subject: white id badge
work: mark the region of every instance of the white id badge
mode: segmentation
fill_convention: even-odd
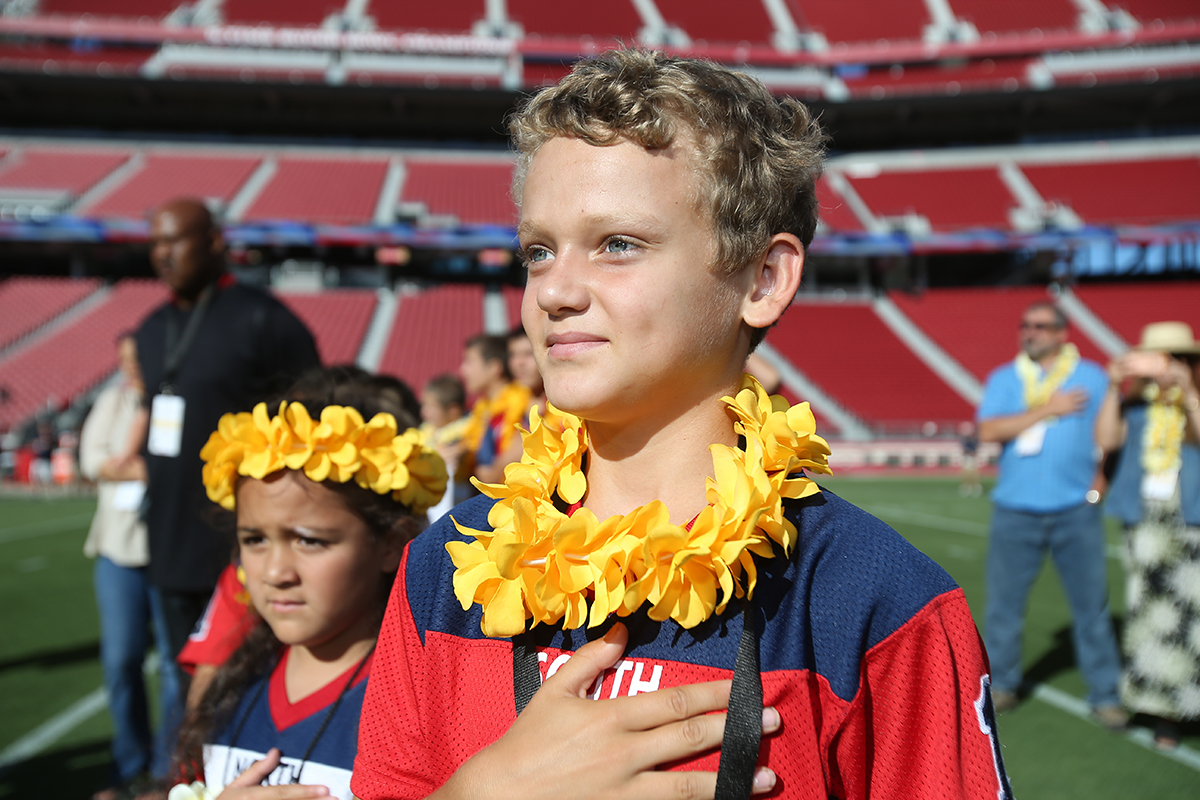
[[[1166,501],[1173,498],[1178,478],[1178,471],[1165,472],[1152,474],[1148,473],[1143,476],[1141,491],[1143,499]]]
[[[1039,421],[1022,432],[1015,438],[1015,452],[1020,456],[1033,456],[1041,453],[1047,428],[1045,421]]]
[[[180,455],[185,406],[184,398],[176,395],[160,395],[155,395],[152,401],[147,448],[149,453],[157,456],[176,457]]]
[[[140,508],[145,493],[146,485],[144,481],[122,481],[116,485],[112,500],[112,508],[119,511],[136,511]]]

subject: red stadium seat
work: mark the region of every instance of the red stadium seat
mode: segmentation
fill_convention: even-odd
[[[419,202],[425,205],[430,215],[453,215],[461,222],[515,225],[515,206],[510,195],[513,167],[510,162],[496,163],[441,159],[412,159],[405,161],[407,175],[401,195],[402,202]]]
[[[919,295],[912,295],[902,292],[890,292],[889,296],[901,310],[946,352],[969,372],[982,382],[993,369],[1016,356],[1019,350],[1018,325],[1025,309],[1032,303],[1051,299],[1043,287],[1022,287],[998,288],[950,288],[929,290]],[[1072,330],[1070,337],[1084,357],[1104,364],[1108,359],[1101,350],[1079,330]]]
[[[1009,228],[1008,211],[1017,205],[1017,201],[1007,189],[995,168],[955,168],[955,169],[887,171],[872,177],[846,177],[876,217],[901,217],[907,214],[918,214],[928,219],[934,231],[950,231],[982,227],[1004,229]]]
[[[419,394],[426,382],[437,374],[448,372],[457,373],[466,339],[483,331],[483,288],[478,285],[445,285],[402,297],[387,347],[379,368],[380,372],[398,376]]]
[[[279,159],[276,173],[244,215],[244,220],[291,220],[305,222],[341,224],[367,224],[371,222],[388,166],[387,161],[292,157]]]
[[[806,303],[801,301],[790,308],[770,335],[772,346],[845,408],[870,424],[892,427],[930,421],[940,424],[970,419],[975,410],[935,374],[897,338],[867,304]]]
[[[171,198],[187,195],[220,202],[226,206],[262,160],[258,157],[227,157],[203,155],[148,154],[141,168],[125,182],[87,209],[79,209],[80,213],[95,217],[123,217],[142,218],[158,205]]]
[[[1086,223],[1095,225],[1134,224],[1148,225],[1175,222],[1196,221],[1200,213],[1200,157],[1114,161],[1047,165],[1022,165],[1021,169],[1046,201],[1070,206]]]
[[[34,414],[52,398],[65,405],[112,373],[116,366],[115,338],[119,333],[136,328],[147,313],[167,299],[167,290],[155,280],[127,280],[119,283],[102,303],[31,346],[0,362],[0,383],[9,393],[10,401],[0,405],[0,429],[8,428]]]
[[[310,294],[280,292],[278,296],[307,326],[314,335],[322,363],[329,365],[354,363],[360,350],[377,302],[374,292],[367,290],[343,289]]]
[[[67,279],[17,276],[0,283],[0,349],[6,348],[27,334],[48,323],[98,289],[102,283],[97,279]]]

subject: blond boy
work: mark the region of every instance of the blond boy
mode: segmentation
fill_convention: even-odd
[[[801,104],[776,100],[754,79],[706,63],[622,50],[578,65],[559,85],[535,97],[511,123],[520,159],[514,195],[521,206],[519,237],[529,272],[522,313],[552,405],[574,416],[563,434],[534,426],[521,463],[506,471],[506,483],[461,506],[410,546],[384,624],[364,711],[353,788],[359,797],[730,797],[770,792],[786,797],[1009,797],[990,710],[985,657],[961,592],[945,574],[877,520],[812,485],[797,467],[824,470],[824,442],[813,435],[806,407],[785,413],[742,377],[747,354],[791,304],[816,223],[815,180],[820,170],[823,136]]]

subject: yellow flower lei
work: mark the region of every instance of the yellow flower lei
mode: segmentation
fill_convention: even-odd
[[[1061,349],[1052,367],[1042,377],[1040,368],[1024,351],[1015,358],[1015,369],[1023,384],[1024,396],[1027,408],[1031,409],[1044,405],[1072,374],[1079,363],[1080,357],[1077,347],[1071,343],[1065,343]]]
[[[1181,406],[1183,394],[1179,387],[1174,386],[1162,393],[1158,384],[1151,382],[1144,391],[1143,396],[1148,402],[1146,427],[1143,436],[1141,457],[1144,470],[1149,475],[1178,473],[1182,465],[1181,447],[1186,425],[1186,417]]]
[[[301,470],[310,480],[345,483],[353,478],[360,486],[380,494],[389,493],[420,515],[440,500],[448,480],[444,462],[415,428],[398,434],[396,420],[390,413],[377,413],[368,423],[353,407],[325,406],[318,421],[314,421],[302,403],[281,404],[278,415],[269,418],[265,402],[257,404],[251,413],[225,413],[199,455],[206,462],[201,473],[209,499],[230,511],[236,508],[235,488],[238,475],[260,479],[281,469]]]
[[[746,374],[736,398],[722,397],[736,432],[745,438],[745,449],[711,444],[715,478],[706,479],[708,505],[689,527],[670,523],[667,506],[659,500],[602,521],[584,507],[569,515],[555,505],[555,494],[566,504],[577,504],[587,492],[582,460],[587,448],[586,426],[578,417],[554,409],[566,423],[563,429],[545,425],[534,410],[528,432],[523,432],[524,454],[520,462],[506,467],[504,484],[477,484],[484,494],[498,500],[489,511],[490,532],[455,526],[475,541],[445,544],[456,569],[453,579],[456,596],[465,611],[475,602],[483,606],[482,631],[490,637],[509,637],[526,630],[527,622],[563,625],[567,629],[598,626],[611,612],[626,617],[648,601],[651,620],[672,619],[687,629],[722,611],[732,597],[752,597],[758,575],[752,555],[771,558],[775,541],[787,556],[798,533],[782,511],[783,498],[804,498],[821,491],[800,469],[829,474],[827,442],[815,434],[815,422],[807,402],[789,408],[785,398],[768,395],[755,379]]]

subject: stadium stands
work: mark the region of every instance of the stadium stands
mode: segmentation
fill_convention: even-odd
[[[297,220],[336,224],[366,224],[371,222],[387,169],[387,162],[383,160],[365,160],[302,158],[279,158],[275,174],[243,216],[243,220]]]
[[[819,179],[817,186],[817,195],[819,206],[819,220],[826,230],[834,232],[860,232],[864,230],[863,224],[846,203],[840,194],[830,184],[828,176]]]
[[[221,207],[226,206],[262,160],[257,157],[229,157],[181,154],[148,154],[140,168],[128,180],[86,209],[77,209],[77,213],[98,217],[118,217],[143,218],[155,207],[166,200],[183,195],[199,197],[209,201],[217,201]]]
[[[1198,13],[1196,5],[1192,0],[1111,0],[1108,5],[1126,10],[1139,22],[1144,25],[1151,25],[1157,22],[1175,22],[1196,19]]]
[[[1012,91],[1029,85],[1029,68],[1036,60],[1027,58],[989,59],[965,63],[892,65],[854,73],[842,70],[842,78],[851,96],[857,98],[869,97],[873,99],[922,94],[956,94],[966,91]]]
[[[1200,157],[1157,159],[1047,165],[1023,165],[1021,169],[1046,201],[1067,205],[1087,223],[1099,225],[1124,224],[1154,224],[1194,221],[1200,216]]]
[[[97,17],[144,18],[157,20],[164,17],[180,5],[180,0],[105,0],[101,3],[94,0],[38,0],[38,12],[44,15],[80,16],[87,15]]]
[[[483,330],[483,288],[479,284],[439,286],[401,298],[393,327],[378,371],[399,376],[418,393],[432,376],[445,372],[457,373],[465,340]]]
[[[370,0],[365,13],[375,20],[375,27],[381,30],[403,30],[458,34],[470,32],[474,24],[486,15],[485,0],[472,0],[468,2],[440,3],[399,3],[392,0]]]
[[[361,347],[376,305],[375,293],[367,290],[342,289],[310,294],[280,292],[278,296],[308,327],[315,337],[322,363],[328,365],[354,363]]]
[[[972,418],[974,409],[939,378],[903,344],[866,304],[807,302],[802,301],[791,307],[769,336],[773,347],[846,409],[870,423],[888,429],[909,428],[929,420],[942,425]]]
[[[510,20],[521,25],[527,38],[554,37],[581,37],[600,41],[616,39],[629,43],[634,43],[643,23],[631,0],[612,0],[602,3],[574,3],[557,0],[507,0],[507,13]]]
[[[74,147],[51,148],[31,147],[16,153],[12,153],[0,169],[0,193],[9,190],[34,190],[59,191],[78,196],[129,159],[127,152]]]
[[[268,23],[277,26],[304,27],[319,27],[329,15],[342,12],[345,5],[344,0],[289,0],[285,4],[272,0],[224,0],[221,9],[222,17],[227,24],[247,24],[254,25]]]
[[[956,169],[890,171],[870,177],[858,177],[848,173],[847,179],[877,217],[897,219],[911,214],[926,217],[935,231],[949,231],[980,227],[1005,229],[1009,227],[1008,212],[1017,204],[994,168]]]
[[[513,170],[512,163],[476,162],[411,158],[405,161],[407,175],[401,194],[401,201],[406,203],[421,202],[431,215],[452,215],[464,223],[500,224],[515,225],[515,209],[510,194]]]
[[[103,302],[31,345],[0,362],[0,385],[8,391],[9,401],[0,405],[0,431],[28,418],[50,402],[57,406],[66,404],[113,372],[116,365],[115,337],[123,331],[136,327],[147,313],[167,298],[167,291],[156,281],[129,280],[120,282]]]
[[[100,281],[96,279],[71,280],[67,279],[17,276],[0,283],[0,341],[0,351],[47,323],[79,302],[100,287]]]
[[[929,12],[923,0],[794,0],[789,4],[799,27],[823,34],[830,44],[885,41],[920,40],[925,27],[930,21]]]
[[[901,292],[890,292],[888,296],[896,305],[952,358],[982,382],[995,367],[1014,358],[1019,349],[1018,326],[1023,312],[1032,302],[1052,300],[1043,287],[1023,287],[933,289],[916,296]],[[1070,335],[1084,357],[1106,364],[1107,358],[1099,348],[1079,330],[1075,328]]]
[[[1140,338],[1141,330],[1146,324],[1158,321],[1177,320],[1187,322],[1200,336],[1200,282],[1157,282],[1132,284],[1087,284],[1076,287],[1073,292],[1086,306],[1130,345],[1136,345]]]
[[[721,0],[656,0],[656,4],[666,24],[682,30],[693,43],[703,42],[716,44],[727,43],[746,43],[767,46],[772,42],[774,27],[762,2],[745,2],[738,5],[737,13],[728,13],[729,5]]]
[[[951,5],[957,17],[973,23],[980,34],[992,33],[997,34],[1025,33],[1034,30],[1045,32],[1057,30],[1073,30],[1078,26],[1079,6],[1071,0],[1006,0],[1002,3],[991,0],[951,0]]]
[[[143,47],[107,47],[100,49],[90,48],[85,45],[22,41],[18,42],[0,42],[0,70],[34,71],[49,75],[60,72],[94,74],[104,77],[120,75],[129,76],[136,75],[139,67],[153,55],[154,51]]]

